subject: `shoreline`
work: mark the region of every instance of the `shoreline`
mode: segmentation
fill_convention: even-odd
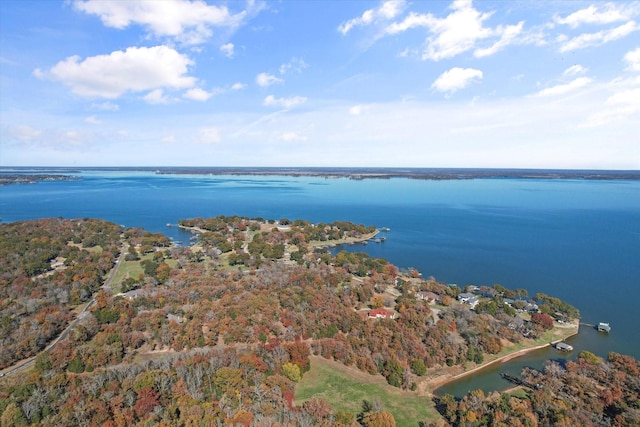
[[[549,342],[531,347],[524,348],[511,353],[506,354],[488,362],[479,365],[469,370],[454,375],[446,374],[436,377],[426,382],[426,387],[431,395],[437,395],[437,389],[457,380],[476,373],[496,364],[500,363],[504,363],[532,352],[538,350],[548,347],[565,340],[571,337],[576,336],[579,332],[579,322],[574,332],[559,339]]]

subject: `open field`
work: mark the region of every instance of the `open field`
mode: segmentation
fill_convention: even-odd
[[[362,411],[364,399],[371,402],[377,397],[383,405],[384,409],[392,413],[398,426],[417,426],[420,421],[431,420],[440,418],[430,398],[415,392],[406,391],[390,386],[381,375],[370,375],[352,367],[345,366],[337,362],[316,356],[311,356],[311,370],[305,374],[296,388],[296,404],[300,405],[305,401],[315,397],[327,401],[335,410],[351,412],[356,415]]]

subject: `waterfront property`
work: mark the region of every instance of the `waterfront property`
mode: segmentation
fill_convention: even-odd
[[[597,325],[597,330],[600,332],[604,332],[609,333],[611,330],[610,324],[609,323],[605,323],[601,322]]]

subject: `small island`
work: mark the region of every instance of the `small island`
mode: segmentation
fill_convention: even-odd
[[[68,175],[48,174],[12,174],[0,173],[0,186],[4,185],[17,184],[33,184],[44,181],[68,181],[77,179],[76,177]]]

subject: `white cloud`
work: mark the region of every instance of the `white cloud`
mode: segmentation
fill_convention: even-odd
[[[593,5],[570,14],[566,18],[556,17],[555,22],[575,28],[583,24],[608,24],[621,21],[626,21],[632,18],[632,10],[628,9],[621,5],[617,5],[613,3],[607,3],[599,6]]]
[[[486,57],[494,54],[513,43],[521,34],[523,29],[524,21],[522,21],[515,25],[498,26],[495,33],[500,34],[500,39],[491,46],[487,48],[476,49],[474,52],[474,56],[479,57]]]
[[[232,90],[241,90],[246,88],[247,86],[246,84],[239,82],[235,82],[231,87]]]
[[[170,135],[163,137],[161,140],[161,142],[166,143],[174,143],[177,141],[174,135]]]
[[[400,22],[395,22],[389,25],[385,30],[386,33],[391,34],[395,34],[403,32],[418,27],[428,27],[435,24],[437,22],[437,18],[430,14],[419,14],[412,12]]]
[[[104,123],[100,120],[94,115],[91,116],[87,117],[84,120],[85,123],[97,125]]]
[[[616,91],[606,99],[602,108],[598,111],[590,115],[582,127],[597,127],[604,126],[610,123],[616,122],[627,119],[634,115],[640,115],[640,79],[623,81],[619,80],[614,80],[614,87]]]
[[[198,142],[205,144],[212,144],[220,142],[221,138],[220,133],[218,129],[214,127],[211,127],[200,129]]]
[[[221,46],[220,45],[220,50],[223,54],[229,58],[233,57],[235,54],[234,48],[234,44],[232,43],[227,43]]]
[[[91,105],[91,108],[106,111],[112,111],[114,112],[119,110],[119,105],[113,103],[106,101],[108,102],[99,103],[95,103]]]
[[[279,139],[286,142],[303,142],[307,141],[307,137],[303,135],[301,135],[295,132],[286,132],[281,135],[280,135]]]
[[[624,60],[628,63],[628,65],[627,69],[633,71],[640,71],[640,47],[629,52],[624,56]]]
[[[576,64],[566,69],[563,73],[564,76],[572,76],[586,73],[587,69],[578,64]]]
[[[393,34],[417,27],[427,27],[432,36],[427,37],[426,46],[422,55],[423,59],[439,60],[453,57],[474,47],[477,41],[492,36],[495,32],[489,28],[485,28],[483,24],[493,13],[481,13],[475,9],[470,1],[462,0],[456,0],[450,7],[454,11],[444,18],[438,18],[430,14],[418,14],[412,13],[401,22],[390,25],[387,29],[387,34]],[[513,27],[508,30],[514,32]],[[481,55],[486,52],[480,52]]]
[[[86,142],[85,139],[87,135],[85,135],[78,131],[71,130],[61,132],[60,138],[65,144],[73,146],[81,146]]]
[[[32,127],[27,125],[18,125],[16,126],[8,126],[7,131],[10,138],[23,142],[30,142],[38,140],[43,134],[43,131]]]
[[[541,90],[535,95],[543,97],[563,95],[573,91],[589,84],[592,80],[587,77],[579,77],[570,82],[565,84],[561,84]]]
[[[405,0],[390,0],[383,2],[377,9],[368,9],[360,16],[344,22],[339,25],[338,30],[341,34],[345,35],[354,28],[360,26],[366,26],[378,21],[385,20],[389,20],[393,19],[403,11],[405,7]]]
[[[216,94],[213,92],[208,92],[200,88],[192,88],[187,91],[183,96],[185,98],[196,101],[206,101]]]
[[[143,98],[147,103],[156,105],[163,104],[168,104],[170,101],[168,97],[164,93],[162,89],[156,89],[146,94]]]
[[[435,80],[431,87],[441,92],[452,93],[467,86],[471,83],[479,80],[483,78],[483,73],[481,70],[470,68],[463,68],[456,67],[444,72]]]
[[[265,99],[263,103],[264,106],[271,106],[280,107],[285,109],[289,109],[295,107],[304,103],[308,100],[306,97],[297,96],[286,98],[276,98],[272,95],[268,95]]]
[[[137,92],[150,90],[158,88],[185,88],[193,86],[195,82],[195,78],[187,76],[188,68],[193,63],[189,58],[166,46],[157,46],[153,47],[131,47],[123,51],[115,51],[108,55],[100,55],[87,58],[81,61],[79,56],[71,56],[53,66],[45,75],[57,80],[70,87],[73,92],[83,97],[99,97],[113,99],[117,98],[126,92]]]
[[[282,83],[285,81],[284,80],[273,75],[266,73],[262,73],[258,74],[256,78],[256,82],[259,86],[264,87],[270,86],[270,85],[278,83]]]
[[[350,115],[354,116],[358,116],[362,114],[363,110],[363,106],[361,105],[357,105],[350,107],[348,111]]]
[[[308,67],[308,64],[301,58],[294,57],[287,63],[283,64],[279,67],[279,71],[282,75],[286,74],[290,69],[300,74],[304,69]]]
[[[99,16],[105,26],[120,29],[126,28],[130,25],[135,24],[142,26],[152,35],[159,37],[172,37],[184,44],[195,45],[203,43],[212,36],[212,27],[237,28],[250,11],[244,11],[237,14],[231,14],[226,6],[209,5],[203,1],[189,1],[171,0],[155,1],[133,0],[121,1],[87,0],[73,2],[75,9],[91,15]]]
[[[585,33],[570,39],[566,39],[562,37],[559,39],[562,43],[560,47],[560,52],[565,52],[588,47],[599,46],[606,43],[620,39],[636,31],[640,30],[640,28],[633,20],[614,28],[593,33]]]
[[[511,25],[499,25],[495,28],[485,27],[484,23],[492,16],[493,12],[483,13],[474,8],[472,2],[467,0],[456,0],[451,5],[452,12],[443,18],[439,18],[430,13],[422,14],[411,12],[403,20],[390,24],[385,30],[386,35],[392,35],[404,32],[414,28],[426,28],[429,33],[421,56],[423,60],[432,60],[437,61],[453,57],[457,55],[475,48],[474,57],[484,57],[492,55],[512,44],[519,43],[539,43],[539,36],[534,34],[523,35],[524,21]],[[478,42],[486,39],[495,40],[489,47],[477,47]]]

